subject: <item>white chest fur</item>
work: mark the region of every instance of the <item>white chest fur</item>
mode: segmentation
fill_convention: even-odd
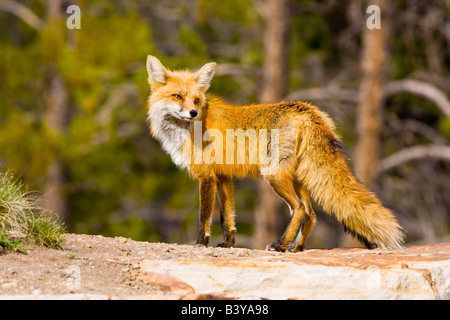
[[[170,155],[173,162],[181,168],[187,168],[190,163],[191,155],[189,151],[186,147],[190,146],[191,140],[190,130],[191,128],[191,123],[177,119],[171,115],[172,108],[179,108],[178,106],[166,105],[161,105],[155,104],[149,111],[149,117],[151,124],[151,129],[154,136],[161,144],[163,149]]]

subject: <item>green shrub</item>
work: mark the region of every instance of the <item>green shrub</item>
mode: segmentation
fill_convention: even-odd
[[[22,253],[27,254],[27,250],[22,247],[19,245],[23,242],[20,240],[11,240],[10,235],[2,231],[0,231],[0,249],[5,249],[14,250]]]
[[[12,247],[18,251],[23,252],[17,249],[19,242],[11,240],[7,231],[11,231],[22,235],[27,239],[37,244],[53,248],[59,248],[64,241],[63,234],[66,230],[65,226],[61,222],[54,213],[51,213],[39,207],[37,203],[38,197],[27,191],[20,181],[14,178],[12,174],[8,172],[6,173],[0,173],[0,228],[2,243],[2,247],[7,248]]]

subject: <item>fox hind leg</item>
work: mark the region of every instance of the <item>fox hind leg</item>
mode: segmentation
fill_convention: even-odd
[[[274,175],[272,176],[266,176],[266,180],[268,181],[272,188],[288,205],[291,212],[291,220],[284,234],[279,240],[270,244],[265,248],[268,250],[285,251],[289,247],[297,232],[300,226],[300,223],[305,212],[305,208],[296,192],[295,191],[293,179],[289,176]]]
[[[289,246],[288,251],[294,252],[303,251],[310,233],[316,221],[316,215],[312,207],[310,200],[310,196],[308,192],[304,187],[300,187],[300,194],[305,208],[306,214],[303,219],[301,224],[299,232],[295,241]]]

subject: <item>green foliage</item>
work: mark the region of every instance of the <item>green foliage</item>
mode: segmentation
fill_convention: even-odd
[[[226,6],[223,2],[203,0],[198,0],[199,6],[202,10],[201,12],[204,16],[205,20],[208,16],[211,17],[216,17],[221,19],[225,22],[232,22],[238,24],[248,24],[255,23],[257,15],[253,8],[254,3],[250,0],[228,0]]]
[[[205,44],[201,38],[199,37],[198,33],[191,29],[187,27],[182,27],[180,30],[179,36],[179,40],[181,44],[185,46],[189,51],[201,57],[206,57],[206,48]]]
[[[14,179],[11,173],[0,173],[0,230],[12,229],[25,234],[27,231],[26,219],[29,212],[35,208],[35,198],[24,190],[22,183],[18,179]]]
[[[154,242],[158,242],[160,239],[160,234],[158,230],[150,224],[143,220],[137,217],[130,217],[126,219],[121,221],[112,221],[108,222],[103,233],[106,236],[113,236],[120,235],[124,237],[128,237],[132,238],[136,240],[144,240]]]
[[[0,231],[0,248],[3,249],[14,250],[21,253],[27,254],[27,250],[20,246],[22,242],[21,240],[13,240],[10,235],[2,231]]]
[[[57,217],[46,212],[37,205],[38,198],[28,192],[19,180],[14,178],[11,173],[0,173],[0,230],[3,235],[3,244],[8,245],[6,233],[5,230],[11,230],[25,236],[27,240],[29,240],[37,244],[53,248],[59,248],[64,241],[63,234],[66,230],[63,224],[59,221]],[[18,246],[21,242],[11,240],[8,244],[16,249],[22,249]]]
[[[28,216],[26,223],[27,223],[27,233],[28,237],[32,239],[35,244],[51,248],[60,248],[65,241],[63,235],[66,231],[66,228],[58,218],[56,217],[49,216],[49,214],[44,212],[40,212]]]
[[[450,141],[450,118],[447,117],[440,120],[439,125],[438,124],[439,131],[442,135],[443,136]]]

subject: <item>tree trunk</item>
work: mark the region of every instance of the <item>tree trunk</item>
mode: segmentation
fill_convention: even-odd
[[[355,152],[355,171],[359,178],[370,188],[374,187],[376,181],[378,169],[380,161],[380,135],[382,130],[383,112],[383,95],[384,85],[387,80],[387,68],[389,61],[388,44],[389,30],[390,0],[374,0],[369,3],[380,6],[382,19],[380,29],[370,29],[365,27],[363,33],[363,50],[361,62],[361,66],[363,74],[360,89],[360,98],[357,116],[357,123],[358,139]]]
[[[355,172],[359,179],[370,188],[374,190],[380,163],[380,137],[383,127],[383,95],[384,85],[387,80],[387,68],[389,64],[388,42],[390,25],[389,20],[391,12],[391,5],[390,0],[375,0],[369,1],[368,5],[376,5],[380,8],[381,16],[381,29],[369,29],[364,23],[363,34],[363,44],[361,61],[362,77],[359,96],[359,104],[357,114],[357,130],[358,138],[355,151]],[[347,237],[344,241],[344,245],[353,245],[356,243],[348,240],[351,238]]]
[[[267,19],[266,28],[264,36],[264,48],[265,54],[262,89],[260,97],[261,102],[275,102],[280,100],[287,95],[288,73],[288,33],[290,25],[289,0],[267,0]],[[282,221],[278,211],[280,199],[273,191],[265,180],[261,179],[258,182],[258,202],[255,212],[255,220],[253,240],[253,247],[261,249],[281,236],[278,232],[279,221]]]
[[[48,130],[53,135],[60,138],[64,133],[69,121],[69,105],[67,95],[65,82],[60,73],[57,66],[54,62],[50,62],[47,68],[47,76],[48,80],[47,93],[47,107],[44,120]],[[54,157],[48,167],[46,176],[45,197],[45,201],[43,205],[45,208],[55,212],[64,222],[69,223],[69,215],[67,201],[63,195],[62,192],[66,179],[64,165],[59,156],[57,150]],[[51,43],[56,47],[48,50],[55,50],[48,56],[59,55],[57,47],[63,45],[65,32],[59,28],[66,28],[63,19],[62,0],[49,0],[47,10],[49,28],[55,29]],[[58,57],[54,56],[54,61],[57,61]]]
[[[64,80],[57,69],[51,64],[48,68],[48,78],[47,109],[45,115],[45,122],[48,130],[54,135],[60,137],[64,134],[65,129],[68,124],[69,112],[69,108],[65,84]],[[44,207],[56,213],[65,223],[69,223],[69,215],[67,202],[62,192],[66,179],[65,171],[63,163],[59,157],[58,152],[56,152],[54,157],[50,163],[46,173],[45,200]]]

